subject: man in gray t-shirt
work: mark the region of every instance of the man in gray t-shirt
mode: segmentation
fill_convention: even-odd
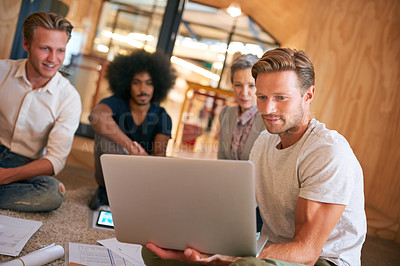
[[[252,68],[252,74],[256,82],[257,107],[262,117],[267,130],[261,133],[254,145],[250,157],[255,165],[256,175],[256,195],[264,225],[261,233],[269,234],[269,241],[257,258],[241,258],[219,255],[210,256],[189,248],[182,252],[162,249],[150,243],[145,247],[162,259],[175,260],[206,265],[319,265],[360,265],[361,248],[366,236],[366,220],[364,208],[363,176],[361,167],[346,139],[335,131],[326,129],[325,125],[312,118],[310,106],[315,94],[315,75],[312,62],[304,52],[285,48],[278,48],[266,52],[263,56]],[[161,261],[154,260],[159,266]]]
[[[281,149],[279,136],[270,134],[266,131],[262,132],[254,145],[250,159],[256,165],[256,196],[264,223],[263,232],[269,235],[269,244],[276,244],[290,242],[296,233],[295,228],[296,224],[295,219],[300,202],[309,201],[346,206],[338,222],[329,235],[320,253],[319,257],[339,265],[360,265],[360,254],[366,231],[366,221],[364,209],[363,182],[362,170],[347,141],[335,131],[326,129],[324,124],[312,119],[301,139],[289,147]]]

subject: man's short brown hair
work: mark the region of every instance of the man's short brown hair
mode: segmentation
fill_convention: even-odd
[[[265,52],[261,59],[253,65],[252,70],[252,75],[256,81],[258,74],[274,72],[291,70],[295,71],[298,78],[298,84],[303,94],[310,86],[315,85],[315,74],[313,65],[310,59],[303,50],[299,50],[287,48],[277,48],[272,50]]]
[[[35,31],[38,26],[42,27],[46,29],[53,30],[64,31],[67,35],[69,41],[73,27],[69,21],[68,21],[62,16],[58,14],[49,12],[35,12],[27,17],[24,22],[22,28],[22,32],[25,39],[31,44]]]

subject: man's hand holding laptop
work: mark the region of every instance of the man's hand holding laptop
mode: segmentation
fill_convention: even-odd
[[[173,250],[164,249],[159,247],[152,243],[149,243],[144,246],[155,254],[160,258],[166,260],[173,260],[204,265],[219,265],[223,266],[225,265],[229,265],[239,259],[239,257],[235,257],[223,255],[216,254],[216,255],[203,254],[191,248],[187,248],[187,249],[183,251]]]

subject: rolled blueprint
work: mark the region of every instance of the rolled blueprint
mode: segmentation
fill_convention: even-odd
[[[63,256],[64,255],[64,251],[63,247],[59,245],[52,244],[48,246],[16,259],[3,263],[0,264],[2,266],[40,266],[46,264]]]

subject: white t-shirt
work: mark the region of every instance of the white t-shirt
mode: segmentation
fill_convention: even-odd
[[[1,102],[0,107],[0,144],[10,149],[10,151],[35,160],[43,157],[47,159],[52,163],[55,175],[60,172],[64,166],[66,158],[70,151],[74,135],[79,123],[82,108],[79,94],[69,81],[58,72],[50,80],[43,88],[33,90],[31,85],[26,76],[26,59],[19,60],[0,60],[0,98]]]
[[[255,164],[256,174],[256,196],[264,223],[262,231],[268,234],[270,243],[282,243],[291,241],[294,235],[295,229],[294,221],[296,204],[299,197],[310,200],[327,203],[347,205],[339,221],[328,238],[319,256],[333,262],[338,265],[360,265],[361,248],[366,236],[366,220],[364,208],[363,175],[361,167],[351,148],[345,138],[335,131],[326,129],[324,124],[312,119],[305,133],[297,143],[285,149],[278,149],[280,141],[279,135],[271,135],[266,131],[262,132],[254,144],[250,157],[251,161]]]

